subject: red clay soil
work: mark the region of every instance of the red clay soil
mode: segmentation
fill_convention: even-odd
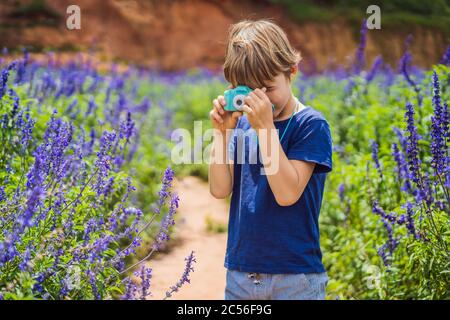
[[[301,53],[304,59],[300,66],[305,70],[317,67],[320,70],[331,64],[345,64],[352,58],[359,39],[346,24],[340,21],[325,24],[309,23],[298,24],[290,20],[282,7],[270,4],[266,1],[197,0],[153,1],[104,0],[100,1],[84,0],[45,0],[49,8],[60,15],[55,25],[45,25],[46,18],[31,16],[16,17],[11,15],[18,4],[28,3],[32,0],[0,1],[0,47],[5,46],[15,48],[23,46],[34,46],[40,48],[64,48],[74,50],[85,50],[93,45],[105,60],[123,60],[165,70],[177,70],[197,66],[203,66],[217,70],[222,66],[229,25],[242,19],[273,18],[287,33],[292,43]],[[396,64],[403,52],[404,40],[408,33],[415,35],[411,47],[415,65],[426,67],[440,60],[447,44],[444,34],[428,29],[413,27],[406,32],[387,33],[383,29],[369,31],[366,51],[369,62],[378,54],[382,54],[386,61]],[[65,24],[67,6],[74,3],[80,6],[81,12],[81,30],[68,30]]]

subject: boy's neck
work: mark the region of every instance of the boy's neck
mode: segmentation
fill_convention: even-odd
[[[280,121],[284,120],[289,119],[293,112],[296,107],[297,103],[297,102],[294,96],[291,93],[291,97],[287,105],[282,111],[279,115],[273,118],[274,121]]]

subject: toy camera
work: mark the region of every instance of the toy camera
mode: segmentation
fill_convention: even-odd
[[[242,111],[242,108],[245,103],[244,99],[249,93],[253,91],[250,87],[244,85],[240,85],[233,89],[229,89],[224,92],[224,97],[226,101],[226,104],[224,108],[225,111]],[[274,105],[272,105],[272,111],[275,109]]]

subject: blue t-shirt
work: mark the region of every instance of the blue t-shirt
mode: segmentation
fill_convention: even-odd
[[[323,114],[308,105],[294,115],[281,143],[283,149],[289,159],[308,161],[317,163],[313,173],[302,195],[295,204],[288,206],[281,206],[277,203],[268,183],[267,176],[259,173],[263,166],[260,159],[255,129],[251,128],[246,115],[241,116],[228,145],[229,157],[234,160],[234,182],[231,200],[228,230],[227,248],[224,267],[233,270],[274,274],[281,273],[317,273],[325,271],[322,261],[322,254],[320,249],[318,220],[327,172],[332,171],[332,140],[329,125]],[[273,121],[281,136],[290,120]]]

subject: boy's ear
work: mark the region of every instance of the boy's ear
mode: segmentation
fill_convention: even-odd
[[[294,75],[298,72],[298,66],[295,66],[291,68],[291,74]]]
[[[298,71],[298,67],[297,65],[293,67],[291,67],[291,69],[290,80],[292,81],[295,75],[296,75]]]

